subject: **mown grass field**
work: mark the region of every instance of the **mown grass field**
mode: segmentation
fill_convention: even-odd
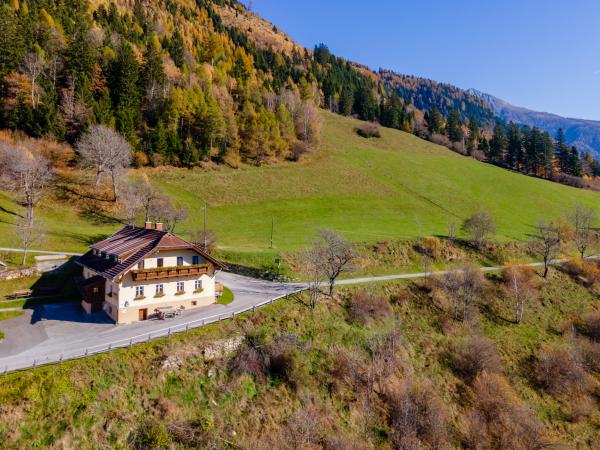
[[[321,227],[337,229],[353,241],[370,242],[447,233],[448,222],[459,222],[482,207],[495,216],[499,239],[525,239],[538,219],[562,216],[577,203],[595,207],[600,197],[595,193],[576,189],[510,172],[457,154],[408,134],[383,128],[381,140],[365,140],[354,132],[361,122],[324,112],[322,145],[319,151],[299,163],[284,163],[268,167],[205,171],[168,168],[146,169],[152,181],[171,196],[176,203],[189,209],[189,219],[177,229],[183,234],[202,227],[202,207],[208,205],[208,225],[217,235],[221,254],[235,259],[245,253],[244,260],[263,259],[278,252],[293,251],[304,247]],[[41,247],[59,250],[83,250],[93,240],[115,230],[120,225],[110,220],[91,219],[72,205],[48,200],[40,206],[39,216],[49,230]],[[0,199],[0,246],[15,245],[9,225],[20,209],[4,194]],[[274,250],[269,249],[271,222],[275,219]]]

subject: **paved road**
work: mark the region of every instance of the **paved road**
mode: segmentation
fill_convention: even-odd
[[[169,328],[175,331],[184,331],[187,325],[193,327],[226,318],[278,298],[304,290],[306,285],[299,283],[276,283],[223,272],[217,275],[218,280],[230,288],[235,293],[235,300],[229,305],[215,305],[192,311],[187,311],[177,318],[166,321],[153,320],[127,325],[115,325],[102,313],[89,316],[84,314],[77,303],[38,306],[19,317],[0,322],[0,330],[5,332],[6,337],[0,344],[0,371],[24,368],[50,361],[78,357],[90,353],[105,351],[109,347],[125,346],[130,342],[141,342],[154,337],[164,336]],[[340,280],[335,284],[344,285],[379,282],[391,280],[420,278],[430,275],[442,275],[449,271],[430,273],[414,273]],[[501,270],[504,266],[482,267],[483,272]],[[543,266],[543,263],[530,263],[532,267]],[[552,264],[558,264],[564,260],[554,260]]]
[[[32,310],[27,310],[23,316],[0,322],[0,329],[5,332],[6,337],[0,344],[0,372],[32,366],[34,359],[37,364],[42,364],[47,360],[53,361],[59,359],[61,354],[65,359],[83,355],[87,349],[90,354],[107,348],[110,343],[113,347],[126,344],[132,339],[134,343],[146,340],[153,335],[165,335],[168,328],[182,331],[189,322],[198,327],[204,320],[217,321],[219,316],[226,318],[265,302],[303,289],[303,285],[274,283],[222,272],[217,275],[218,280],[228,286],[235,294],[234,301],[228,305],[212,305],[205,308],[185,312],[177,318],[165,321],[153,320],[127,325],[115,325],[102,313],[86,316],[77,303],[45,305],[36,307]]]
[[[81,253],[65,252],[56,251],[38,250],[32,250],[34,249],[26,251],[29,253],[44,254],[58,255],[73,256],[81,256]],[[19,248],[0,248],[0,251],[15,252],[21,253],[25,251],[24,250]]]

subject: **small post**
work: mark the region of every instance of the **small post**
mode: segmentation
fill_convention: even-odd
[[[132,339],[130,339],[129,344],[130,349],[132,346]]]
[[[207,250],[207,206],[205,202],[203,213],[203,239],[204,241],[203,246],[205,253]]]
[[[235,317],[235,312],[232,312],[232,319],[236,318]]]
[[[172,336],[171,335],[171,329],[169,326],[168,333],[168,337]]]
[[[202,326],[206,325],[205,324],[205,319],[202,319]]]
[[[109,352],[112,348],[112,343],[110,343],[108,347],[108,350]]]
[[[88,354],[88,348],[86,348],[85,352],[85,356],[89,355]]]
[[[151,334],[148,334],[147,342],[149,342],[151,338]]]
[[[36,366],[36,364],[37,360],[35,358],[33,361],[33,368],[37,367]]]
[[[254,304],[252,307],[252,312],[256,312],[255,311],[256,308]]]
[[[270,238],[270,247],[268,248],[272,249],[273,248],[273,244],[274,226],[274,217],[272,217],[271,229]]]
[[[189,323],[187,323],[186,326],[186,333],[189,329]]]
[[[8,370],[8,366],[5,366],[4,375],[7,375]]]
[[[59,360],[61,363],[63,360],[63,353],[61,353]]]

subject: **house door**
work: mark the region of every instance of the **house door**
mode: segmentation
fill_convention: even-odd
[[[139,319],[140,321],[144,321],[148,319],[147,318],[148,309],[146,308],[142,309],[139,309]]]

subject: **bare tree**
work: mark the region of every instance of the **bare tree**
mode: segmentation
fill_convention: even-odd
[[[463,230],[469,234],[478,248],[481,248],[485,242],[488,236],[494,234],[496,231],[496,227],[492,216],[488,213],[482,210],[482,211],[477,212],[463,222]]]
[[[326,276],[323,265],[323,249],[321,245],[315,245],[301,253],[300,258],[302,267],[301,271],[305,278],[308,288],[311,309],[315,309],[317,305],[321,286]]]
[[[573,239],[582,259],[585,257],[585,253],[591,242],[593,234],[592,231],[592,225],[595,219],[596,215],[594,210],[590,208],[581,205],[577,205],[568,215],[568,218],[574,228],[574,232]]]
[[[141,178],[141,180],[139,180],[130,185],[130,195],[138,204],[144,212],[146,222],[150,221],[152,213],[158,213],[158,211],[153,209],[153,205],[158,202],[164,202],[165,198],[158,190],[153,187],[149,180],[148,176],[144,173]]]
[[[556,223],[544,221],[540,221],[536,226],[537,233],[530,245],[530,250],[543,259],[544,267],[543,278],[546,279],[549,270],[549,266],[552,260],[557,257],[561,247],[561,236],[562,234],[560,226]]]
[[[329,285],[329,296],[333,296],[336,280],[341,273],[351,270],[351,265],[356,257],[355,247],[340,234],[333,230],[322,229],[318,231],[319,237],[313,246],[321,248],[320,254],[322,259],[321,263],[324,273],[327,277]]]
[[[41,75],[42,76],[46,66],[45,60],[38,53],[32,52],[25,55],[21,65],[21,70],[28,78],[30,82],[30,93],[32,106],[35,110],[39,102],[39,94],[37,86],[37,81]]]
[[[177,224],[186,220],[188,216],[187,209],[175,206],[167,196],[160,196],[153,201],[150,208],[150,217],[152,217],[158,222],[163,222],[167,231],[174,233]]]
[[[448,294],[454,300],[454,314],[456,318],[465,321],[469,318],[469,311],[470,307],[476,300],[482,296],[485,286],[485,279],[479,269],[472,267],[468,267],[461,270],[450,271],[443,276],[441,280],[441,285]]]
[[[192,242],[209,253],[212,253],[216,249],[217,245],[217,237],[215,233],[210,229],[202,230],[197,230],[192,233]]]
[[[132,159],[132,151],[128,142],[119,134],[114,130],[104,125],[93,125],[82,137],[77,145],[77,149],[84,165],[92,168],[96,171],[95,185],[99,186],[101,180],[101,176],[106,173],[110,175],[114,200],[117,201],[117,186],[118,180],[124,169],[130,166]]]
[[[33,210],[53,177],[52,169],[49,161],[44,157],[31,151],[26,147],[4,142],[0,142],[0,178],[8,189],[18,194],[21,198],[22,204],[26,207],[27,213],[26,218],[29,223],[33,223]]]
[[[309,100],[304,100],[301,105],[295,123],[298,136],[301,140],[312,145],[318,143],[320,135],[321,123],[321,116],[317,107],[313,101]]]
[[[508,266],[503,273],[503,280],[506,291],[513,297],[514,303],[515,323],[520,323],[522,320],[526,303],[534,297],[535,293],[535,289],[533,285],[533,276],[534,272],[529,266]]]
[[[21,265],[25,266],[28,253],[32,249],[34,245],[39,243],[43,240],[44,233],[43,229],[35,224],[32,220],[31,222],[26,218],[18,217],[14,226],[15,233],[21,244],[23,252],[22,253],[22,258]]]

